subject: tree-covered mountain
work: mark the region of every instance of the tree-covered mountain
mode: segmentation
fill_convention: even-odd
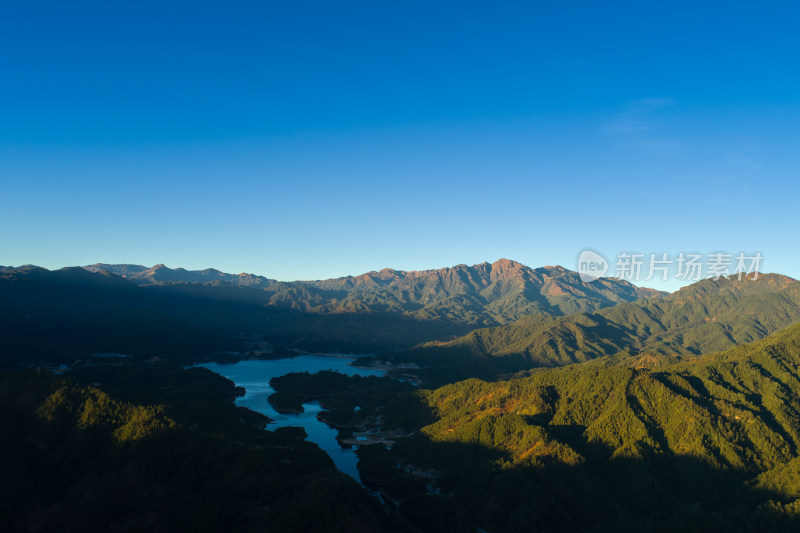
[[[204,369],[161,368],[150,366],[103,366],[78,369],[64,377],[38,371],[0,371],[0,530],[10,532],[60,531],[65,532],[106,531],[345,531],[403,531],[403,526],[383,510],[379,502],[349,477],[338,471],[329,457],[319,448],[291,431],[263,431],[266,417],[233,405],[234,396],[241,393],[227,380]]]
[[[361,446],[359,468],[366,483],[396,505],[401,514],[422,530],[489,531],[796,531],[800,522],[800,326],[796,324],[757,342],[651,369],[634,357],[605,357],[560,368],[534,370],[526,377],[494,382],[471,379],[437,388],[375,399],[376,384],[363,379],[295,374],[277,381],[283,394],[324,400],[338,409],[329,418],[346,432],[360,424],[362,433],[393,435],[393,446]]]
[[[421,398],[437,415],[438,421],[422,429],[427,441],[419,450],[409,449],[409,458],[445,472],[441,481],[442,491],[453,492],[486,530],[514,530],[514,524],[541,524],[541,528],[581,530],[598,523],[632,525],[638,522],[667,529],[678,524],[729,530],[755,530],[787,521],[797,528],[796,516],[800,508],[799,462],[800,426],[800,325],[795,325],[759,342],[654,370],[601,361],[537,372],[527,378],[497,383],[466,381],[423,394]],[[502,498],[504,487],[517,486],[512,500]],[[452,455],[457,448],[465,455]]]
[[[484,367],[490,372],[506,372],[538,366],[558,366],[588,360],[622,351],[651,356],[689,356],[727,348],[735,345],[760,339],[800,319],[800,282],[785,276],[774,274],[761,274],[755,278],[705,279],[669,295],[620,304],[593,312],[552,318],[542,317],[527,317],[509,325],[474,330],[465,336],[445,343],[433,342],[390,356],[399,361],[410,361],[436,368],[441,377],[466,377],[465,372],[480,375],[479,367]]]

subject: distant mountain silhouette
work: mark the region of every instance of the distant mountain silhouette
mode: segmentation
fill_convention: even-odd
[[[136,284],[141,285],[182,282],[189,283],[209,283],[220,282],[242,287],[266,287],[276,282],[263,277],[250,274],[228,274],[212,268],[196,271],[186,270],[182,268],[171,269],[162,264],[159,264],[149,268],[141,265],[121,264],[97,264],[82,267],[91,272],[99,272],[106,271],[124,278]]]

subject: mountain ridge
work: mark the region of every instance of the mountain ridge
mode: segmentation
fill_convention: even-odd
[[[393,359],[436,367],[444,363],[449,368],[471,359],[489,361],[506,358],[506,362],[494,361],[507,371],[528,366],[563,366],[621,352],[686,357],[728,348],[741,343],[756,341],[800,319],[800,281],[778,274],[760,274],[757,279],[702,280],[666,296],[622,303],[595,311],[548,319],[527,317],[510,324],[477,329],[461,337],[445,343],[429,343],[403,352],[387,355]]]
[[[358,276],[311,282],[281,282],[260,278],[222,273],[217,270],[189,271],[158,265],[94,265],[53,270],[32,266],[0,270],[0,329],[10,344],[7,351],[16,359],[57,353],[74,360],[86,353],[110,352],[135,354],[142,357],[203,354],[214,351],[241,351],[242,338],[290,349],[368,353],[412,346],[427,341],[452,339],[477,327],[492,326],[512,322],[523,316],[559,317],[579,310],[595,310],[650,295],[625,282],[608,278],[587,284],[575,273],[561,267],[530,268],[508,259],[495,262],[410,272],[387,269]]]
[[[486,262],[473,265],[461,264],[449,267],[416,271],[406,271],[387,268],[358,275],[320,280],[279,281],[252,274],[227,274],[214,269],[191,271],[179,268],[171,269],[161,264],[148,268],[141,265],[112,265],[99,263],[83,267],[91,272],[110,271],[140,285],[160,285],[178,283],[198,283],[260,289],[268,293],[268,305],[285,306],[302,311],[318,313],[345,312],[400,312],[422,319],[455,317],[470,324],[486,325],[503,324],[529,314],[563,315],[579,311],[594,310],[621,302],[664,295],[661,291],[636,286],[626,281],[613,278],[600,278],[589,283],[582,281],[577,273],[560,266],[530,267],[509,259],[501,259],[491,263]]]

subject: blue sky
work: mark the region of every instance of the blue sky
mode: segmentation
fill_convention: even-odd
[[[532,266],[560,264],[574,269],[578,252],[588,246],[612,257],[619,252],[762,252],[765,270],[800,277],[797,200],[800,159],[800,41],[795,26],[800,10],[792,2],[672,2],[658,6],[643,2],[297,2],[5,2],[0,12],[0,265],[38,264],[50,268],[99,262],[152,264],[251,272],[281,279],[327,278],[388,267],[411,270],[511,258]],[[647,285],[674,289],[675,281]]]

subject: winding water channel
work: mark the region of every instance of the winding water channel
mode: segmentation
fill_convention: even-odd
[[[235,400],[237,404],[261,413],[273,420],[266,428],[270,430],[288,426],[302,427],[308,435],[307,439],[315,443],[329,455],[339,470],[361,482],[357,467],[356,445],[348,448],[340,446],[336,439],[337,431],[318,419],[317,415],[322,409],[317,401],[303,404],[304,412],[299,414],[279,414],[268,402],[268,397],[276,391],[269,384],[272,378],[295,372],[303,372],[316,373],[323,370],[330,370],[351,376],[380,376],[386,373],[382,370],[351,367],[352,358],[321,355],[305,355],[292,358],[271,360],[250,360],[229,364],[207,363],[199,365],[233,381],[236,385],[245,389],[246,393]]]

